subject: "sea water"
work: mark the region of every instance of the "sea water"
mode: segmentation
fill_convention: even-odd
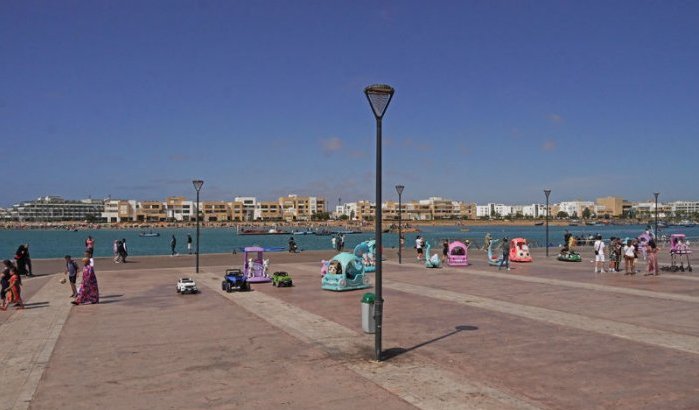
[[[60,258],[67,254],[77,257],[82,256],[85,249],[84,242],[89,234],[95,241],[95,257],[113,256],[113,244],[115,240],[126,239],[129,256],[150,255],[169,255],[172,234],[177,238],[176,252],[187,253],[187,233],[193,237],[192,249],[196,248],[196,229],[174,228],[154,230],[161,235],[157,237],[140,237],[141,230],[122,230],[103,229],[74,231],[56,230],[0,230],[0,258],[12,259],[19,244],[29,243],[31,258]],[[442,239],[467,240],[480,247],[487,232],[494,239],[522,237],[527,239],[532,247],[545,246],[546,226],[423,226],[420,233],[404,234],[406,240],[403,249],[413,249],[417,235],[421,235],[429,241],[433,249],[440,248]],[[238,235],[234,228],[202,228],[200,232],[200,253],[232,253],[246,246],[287,247],[290,235]],[[563,236],[566,229],[575,236],[585,236],[600,234],[606,239],[612,237],[636,237],[644,231],[646,225],[613,225],[609,226],[549,226],[549,244],[556,247],[563,242]],[[307,234],[293,236],[300,250],[313,250],[332,249],[331,236]],[[373,238],[373,232],[345,235],[345,250],[351,250],[362,241]],[[699,228],[670,227],[658,233],[668,236],[673,233],[685,233],[690,240],[699,236]],[[382,236],[384,248],[398,248],[397,233],[387,233]]]

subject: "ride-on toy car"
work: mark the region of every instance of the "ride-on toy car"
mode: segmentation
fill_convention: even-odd
[[[177,293],[183,294],[188,293],[198,293],[199,291],[196,284],[193,279],[185,277],[180,279],[177,283]]]
[[[272,278],[272,282],[273,286],[280,287],[289,287],[293,286],[293,282],[291,277],[289,276],[287,272],[282,271],[278,271],[273,273]]]
[[[239,269],[227,269],[225,272],[224,279],[222,282],[222,290],[230,293],[233,289],[237,289],[241,291],[246,291],[250,290],[250,285],[245,274]]]
[[[323,277],[321,283],[321,288],[326,290],[339,291],[362,289],[370,287],[369,280],[362,262],[362,259],[351,253],[340,253],[332,258],[329,263],[327,272]]]

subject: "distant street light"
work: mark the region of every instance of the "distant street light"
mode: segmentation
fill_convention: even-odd
[[[401,198],[404,187],[403,185],[396,185],[395,187],[399,197],[398,212],[398,230],[399,236],[398,240],[399,244],[398,254],[399,264],[402,264],[402,206],[402,202]]]
[[[382,334],[382,310],[383,306],[382,289],[382,199],[381,191],[382,189],[382,118],[391,100],[394,93],[394,89],[388,85],[382,84],[377,84],[366,87],[364,92],[369,102],[376,119],[376,190],[375,194],[376,198],[375,225],[376,256],[375,263],[376,288],[375,311],[375,356],[377,361],[382,361],[382,356],[381,340]]]
[[[196,253],[195,257],[196,261],[196,273],[199,273],[199,253],[200,231],[199,212],[200,204],[199,200],[200,196],[200,189],[202,188],[204,181],[202,180],[193,180],[192,182],[197,194],[196,199],[196,224],[197,222],[196,229]]]
[[[655,224],[654,235],[654,239],[657,244],[658,238],[658,197],[660,193],[655,191],[654,195],[655,199]]]
[[[549,196],[551,192],[551,190],[549,189],[545,189],[544,191],[546,198],[546,251],[546,257],[550,256],[549,255]]]

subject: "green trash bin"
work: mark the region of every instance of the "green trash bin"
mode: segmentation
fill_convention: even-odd
[[[362,328],[365,333],[375,333],[375,320],[374,316],[375,296],[373,293],[365,293],[362,298],[361,303],[361,308]]]

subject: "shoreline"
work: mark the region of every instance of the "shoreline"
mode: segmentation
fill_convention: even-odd
[[[196,228],[196,222],[188,222],[96,223],[46,222],[8,222],[0,224],[0,230],[53,230],[84,231],[105,229],[106,230],[129,230],[178,229],[189,229]],[[374,229],[374,222],[346,221],[336,221],[280,222],[265,221],[237,222],[200,222],[200,228],[257,228],[296,229],[300,228],[311,229],[337,228],[359,230],[371,233]],[[468,219],[470,220],[409,221],[403,221],[402,226],[407,233],[411,229],[432,226],[532,226],[545,221],[539,219],[495,220]],[[648,221],[636,219],[632,220],[589,220],[588,222],[600,223],[604,226],[648,224]],[[567,220],[549,220],[549,226],[598,226],[596,225],[587,225],[583,219],[577,225]],[[397,221],[389,220],[382,223],[384,230],[397,227]]]

